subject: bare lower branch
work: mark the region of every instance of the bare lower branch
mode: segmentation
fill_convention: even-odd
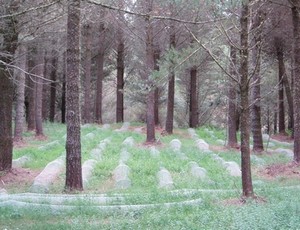
[[[186,24],[190,24],[199,25],[205,24],[228,19],[225,17],[212,20],[204,21],[189,21],[172,17],[167,16],[151,15],[139,12],[134,12],[129,10],[123,9],[109,5],[91,0],[87,0],[87,2],[112,10],[120,11],[121,12],[132,15],[148,18],[152,20],[167,20],[174,21]]]
[[[2,15],[1,14],[0,19],[12,17],[18,16],[26,13],[29,12],[41,9],[52,6],[53,5],[61,1],[59,0],[55,0],[57,1],[51,2],[51,3],[39,6],[30,8],[22,11],[21,12],[11,13],[13,14]]]
[[[12,68],[14,68],[28,75],[29,75],[29,76],[33,82],[34,80],[30,77],[36,77],[41,79],[45,81],[46,81],[48,82],[44,84],[52,83],[56,83],[59,81],[53,81],[51,80],[38,75],[30,73],[19,67],[15,65],[9,64],[1,60],[0,59],[0,64],[4,64],[2,65]]]

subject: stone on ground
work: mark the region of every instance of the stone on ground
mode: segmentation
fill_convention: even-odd
[[[174,187],[174,185],[172,177],[169,171],[166,169],[162,167],[161,166],[159,173],[158,171],[157,175],[159,182],[159,188],[165,188],[170,189]]]
[[[85,186],[87,185],[89,180],[92,175],[92,173],[97,162],[98,161],[96,161],[92,159],[85,161],[83,165],[82,166],[82,175],[83,187],[87,187]]]
[[[207,152],[211,151],[209,149],[209,147],[208,143],[207,143],[202,139],[197,139],[196,142],[196,144],[199,150]]]
[[[274,152],[279,154],[283,154],[291,158],[293,158],[294,154],[294,152],[292,150],[288,149],[280,148],[278,148],[274,150]]]
[[[193,177],[201,179],[205,179],[207,174],[207,173],[206,169],[203,168],[199,166],[196,162],[193,161],[188,163],[188,167],[190,168],[190,173],[191,173]]]
[[[41,150],[47,150],[52,148],[60,144],[58,140],[57,140],[55,141],[54,141],[39,147],[38,149]]]
[[[189,128],[188,131],[189,134],[191,138],[196,139],[198,139],[198,135],[197,135],[195,130],[193,128]]]
[[[30,161],[30,157],[25,155],[26,156],[23,156],[12,161],[12,167],[23,167],[26,163]]]
[[[125,163],[129,160],[131,156],[129,152],[125,149],[122,149],[120,155],[120,160]]]
[[[123,146],[132,147],[134,146],[134,141],[133,137],[127,137],[123,142],[122,144]]]
[[[115,188],[118,189],[126,189],[130,187],[131,185],[131,181],[129,177],[130,172],[130,168],[125,164],[121,162],[115,169],[113,172],[113,176],[115,183]]]
[[[124,122],[121,128],[119,129],[114,130],[118,132],[123,132],[127,131],[130,125],[130,123],[128,122]]]
[[[154,158],[158,158],[160,155],[159,149],[158,151],[155,147],[156,146],[151,146],[150,149],[150,155]]]
[[[85,135],[84,138],[87,139],[91,140],[95,138],[95,134],[93,133],[89,133]]]
[[[180,151],[181,147],[181,145],[182,145],[180,140],[176,139],[173,139],[172,141],[171,139],[170,146],[173,151]]]
[[[212,154],[212,158],[216,161],[222,164],[226,163],[225,162],[225,160],[223,158],[216,154]]]
[[[226,142],[223,140],[219,139],[215,141],[217,142],[216,143],[220,145],[225,146]]]
[[[240,167],[236,162],[230,161],[228,162],[224,162],[223,165],[227,170],[231,176],[238,177],[239,177],[241,176],[241,172]]]
[[[64,167],[64,162],[63,157],[60,157],[55,160],[47,164],[46,166],[40,174],[35,178],[32,186],[31,187],[31,192],[40,193],[47,193],[49,190],[49,188],[52,183],[59,175],[62,171]]]
[[[91,154],[90,154],[93,159],[100,161],[102,158],[102,150],[98,148],[95,148],[91,150]]]

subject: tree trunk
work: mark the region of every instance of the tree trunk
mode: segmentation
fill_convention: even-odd
[[[28,116],[26,117],[27,121],[27,127],[28,131],[35,131],[36,126],[35,119],[35,106],[36,96],[35,98],[36,92],[36,78],[35,76],[31,76],[26,79],[28,87],[25,88],[26,92],[26,93],[28,96],[28,113],[27,111]],[[34,68],[33,52],[31,51],[30,50],[28,57],[28,69],[30,74],[34,74],[33,68]]]
[[[26,71],[27,61],[26,55],[27,49],[25,45],[21,44],[19,44],[19,46],[17,50],[18,60],[18,67],[22,70],[15,70],[17,74],[17,87],[16,91],[17,95],[16,108],[15,129],[14,136],[14,141],[22,141],[23,130],[25,118],[25,110],[24,112],[25,104],[25,89],[26,75],[24,71]]]
[[[262,27],[261,29],[262,19],[262,13],[259,9],[257,15],[254,19],[253,27],[253,31],[255,30],[258,32],[254,36],[254,40],[255,44],[252,50],[252,63],[254,71],[252,79],[253,84],[252,89],[252,96],[251,100],[253,104],[251,107],[251,127],[253,138],[253,152],[261,152],[264,150],[262,134],[261,115],[261,75],[260,77],[261,61],[260,48],[262,40],[261,37],[261,33]]]
[[[80,93],[79,89],[80,75],[80,0],[68,0],[68,7],[67,30],[67,52],[66,97],[66,116],[67,128],[66,151],[66,180],[65,187],[67,191],[79,190],[83,190],[82,179],[81,154],[80,125],[80,99],[79,97]]]
[[[0,118],[1,116],[0,123],[0,171],[9,170],[12,166],[12,152],[13,148],[12,133],[12,115],[13,93],[13,85],[12,80],[9,75],[9,73],[5,66],[0,62],[0,90],[1,94],[0,99]]]
[[[249,89],[248,66],[248,56],[249,48],[248,44],[249,34],[249,17],[250,13],[249,6],[249,1],[244,1],[242,4],[240,23],[241,27],[241,38],[240,36],[241,44],[241,58],[240,75],[241,79],[240,79],[241,119],[240,125],[241,133],[241,160],[242,176],[242,180],[243,196],[247,197],[253,197],[254,195],[252,183],[251,171],[250,150],[250,143],[249,145],[250,137],[250,126],[249,117],[250,113],[249,108]]]
[[[61,102],[61,123],[64,124],[65,124],[66,120],[66,79],[65,81],[66,77],[66,73],[63,73],[62,91]]]
[[[147,72],[146,70],[147,77],[146,75],[148,85],[147,106],[147,132],[146,141],[152,143],[154,143],[156,139],[155,136],[155,89],[154,84],[151,78],[151,75],[155,65],[154,62],[154,56],[153,51],[154,53],[153,40],[153,30],[152,23],[150,19],[150,17],[148,17],[144,20],[146,20],[146,64]],[[146,1],[147,9],[147,13],[150,15],[152,11],[152,2],[150,1]]]
[[[294,161],[298,163],[300,163],[300,14],[300,5],[299,1],[295,0],[290,0],[293,4],[292,10],[293,26],[293,32],[294,42],[293,46],[294,64],[293,68],[294,72],[294,98],[293,96],[294,102]]]
[[[125,54],[124,37],[123,32],[121,28],[119,28],[118,32],[118,36],[117,55],[117,89],[116,96],[117,94],[116,109],[116,121],[117,123],[122,122],[124,122],[124,91],[123,93],[124,87],[124,62]]]
[[[289,120],[290,120],[288,128],[291,130],[293,130],[293,118],[294,114],[293,101],[292,91],[290,85],[287,74],[286,73],[285,66],[283,62],[283,68],[284,68],[283,72],[284,72],[282,79],[285,92],[288,104],[289,110]]]
[[[42,112],[43,92],[43,85],[44,81],[41,77],[44,77],[44,51],[39,48],[38,49],[36,56],[35,65],[34,71],[35,75],[40,76],[40,77],[36,77],[36,103],[35,111],[36,131],[36,136],[42,136],[44,135],[43,130],[43,126],[42,121],[43,123]]]
[[[7,63],[11,63],[10,54],[12,57],[14,54],[16,49],[16,45],[18,40],[17,27],[16,29],[17,22],[14,17],[10,17],[2,19],[2,26],[1,28],[4,32],[2,38],[2,46],[0,46],[0,53],[5,53],[9,55],[0,55],[0,59],[1,61],[0,66],[0,119],[0,171],[10,170],[12,166],[13,137],[12,136],[12,116],[13,94],[13,82],[10,76],[9,71],[6,66],[1,62]],[[10,2],[10,5],[4,6],[4,11],[0,12],[5,15],[14,14],[18,9],[18,3]]]
[[[172,134],[173,132],[174,112],[174,107],[175,87],[175,76],[174,67],[172,66],[169,71],[170,71],[169,75],[168,90],[167,112],[165,129],[168,134]],[[175,49],[176,45],[176,40],[175,27],[173,22],[171,22],[170,29],[170,50]]]
[[[102,96],[103,89],[104,67],[104,59],[105,49],[104,45],[105,37],[105,29],[103,21],[100,25],[99,50],[99,52],[97,56],[97,80],[96,87],[95,114],[95,122],[99,124],[102,124],[102,100],[103,94]]]
[[[284,68],[284,62],[283,51],[281,42],[277,42],[276,49],[277,54],[279,78],[278,93],[278,123],[279,133],[285,133],[285,120],[284,101],[284,96],[283,79],[284,73],[285,75]]]
[[[49,120],[50,122],[54,122],[55,118],[56,104],[56,89],[57,69],[57,63],[56,52],[53,51],[52,56],[52,62],[51,69],[50,78],[52,82],[50,84],[50,105]]]
[[[228,118],[227,122],[228,130],[228,139],[227,146],[231,148],[234,148],[238,146],[237,139],[237,121],[236,123],[237,117],[237,109],[236,102],[237,104],[236,91],[236,83],[235,85],[233,81],[229,82],[228,99]],[[230,60],[231,58],[230,67],[230,73],[233,77],[237,75],[235,69],[237,67],[237,63],[236,48],[232,46],[230,48]]]
[[[160,87],[156,86],[154,94],[154,121],[156,126],[160,125],[159,116],[159,88]],[[159,71],[160,68],[159,67],[158,62],[160,58],[160,49],[158,44],[157,43],[154,47],[153,55],[154,63],[154,69],[155,71]]]
[[[43,80],[42,87],[43,85],[42,94],[42,121],[47,121],[47,120],[49,117],[50,99],[49,101],[50,89],[50,85],[48,81]],[[48,56],[47,58],[47,52],[45,52],[44,57],[44,62],[43,67],[44,65],[44,70],[42,76],[47,79],[50,79],[51,71],[51,66],[49,63],[50,60]]]
[[[195,66],[190,69],[190,104],[189,123],[189,127],[192,128],[196,128],[198,125],[198,119],[199,121],[198,114],[198,107],[197,88],[197,66],[196,68]]]
[[[85,25],[83,29],[84,29],[85,46],[84,67],[84,98],[83,115],[82,119],[83,123],[91,123],[92,121],[91,110],[92,106],[91,95],[91,76],[92,56],[92,50],[91,52],[92,46],[92,39],[91,26],[89,25]]]

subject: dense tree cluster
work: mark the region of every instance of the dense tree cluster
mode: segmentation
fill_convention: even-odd
[[[163,126],[168,134],[172,134],[174,125],[182,127],[197,127],[204,124],[226,127],[228,131],[227,146],[238,147],[237,130],[241,132],[241,147],[243,195],[253,197],[250,162],[250,133],[253,137],[253,151],[263,152],[262,130],[271,134],[278,133],[294,137],[294,160],[300,163],[300,38],[299,25],[300,3],[296,0],[199,1],[149,0],[131,1],[127,0],[101,1],[91,0],[81,1],[35,0],[31,2],[15,0],[0,0],[0,157],[0,170],[7,170],[11,169],[13,141],[22,141],[24,124],[38,136],[43,136],[43,121],[67,123],[67,136],[66,145],[67,159],[66,190],[82,189],[81,168],[80,125],[86,123],[122,122],[126,120],[145,121],[147,133],[146,141],[152,143],[156,141],[155,126]]]

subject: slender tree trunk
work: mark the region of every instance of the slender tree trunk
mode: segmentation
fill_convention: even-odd
[[[175,73],[173,65],[170,69],[168,87],[168,92],[167,111],[166,122],[165,129],[167,133],[172,134],[173,132],[174,112],[174,107],[175,87]],[[171,22],[170,29],[170,49],[175,49],[176,45],[176,40],[175,27],[173,22]]]
[[[65,75],[67,74],[63,73],[62,91],[61,102],[61,123],[65,124],[66,120],[66,79]]]
[[[124,62],[125,54],[124,37],[123,32],[121,28],[119,28],[118,33],[117,55],[117,89],[116,96],[117,94],[116,111],[116,121],[117,123],[122,122],[124,122],[124,73],[124,69],[125,67]]]
[[[294,98],[293,96],[294,102],[294,161],[298,163],[300,163],[300,5],[299,1],[295,0],[290,0],[293,4],[292,10],[293,26],[293,32],[294,42],[293,46],[294,64],[293,68],[294,72]]]
[[[285,119],[284,100],[284,96],[283,77],[285,73],[284,70],[284,60],[282,47],[281,42],[278,42],[276,46],[277,56],[278,64],[279,76],[278,95],[278,123],[279,133],[285,133]]]
[[[68,7],[67,30],[67,52],[66,97],[66,116],[67,128],[66,151],[66,180],[65,187],[67,191],[78,190],[83,190],[82,179],[81,154],[80,125],[80,97],[79,99],[80,92],[79,88],[80,76],[80,0],[68,0]]]
[[[160,125],[159,116],[159,88],[157,85],[154,92],[154,121],[156,126]],[[160,58],[160,49],[158,44],[155,44],[153,50],[154,68],[155,71],[159,71],[160,68],[159,67],[158,62]]]
[[[31,76],[27,78],[28,83],[28,87],[24,90],[27,90],[28,98],[28,115],[27,120],[28,124],[27,125],[28,131],[35,131],[35,105],[36,85],[35,87],[36,82],[36,78],[35,76]],[[34,69],[33,52],[30,52],[30,56],[28,56],[28,68],[30,73],[33,74],[34,74],[33,67]]]
[[[52,62],[51,69],[50,78],[52,82],[50,84],[50,105],[49,120],[50,122],[54,122],[55,118],[56,104],[56,90],[57,68],[57,61],[56,52],[53,51],[52,54]]]
[[[153,43],[153,31],[152,22],[148,16],[145,20],[146,20],[146,58],[147,78],[148,87],[147,104],[147,134],[146,141],[151,143],[155,142],[156,138],[155,137],[155,87],[153,87],[154,84],[150,78],[151,75],[155,65],[153,55],[154,50]],[[150,15],[153,9],[152,6],[152,2],[150,1],[146,1],[147,9],[147,13]]]
[[[105,28],[103,23],[101,23],[100,26],[99,48],[99,52],[97,58],[97,76],[96,90],[95,111],[95,122],[99,124],[102,124],[102,104],[103,94],[102,96],[103,88],[104,68],[104,57],[105,49],[104,45],[105,35]]]
[[[273,115],[273,121],[274,129],[273,127],[274,131],[274,133],[275,135],[278,131],[278,114],[276,108]]]
[[[236,105],[237,101],[236,94],[236,89],[237,85],[232,82],[229,82],[228,99],[228,118],[227,122],[228,130],[228,139],[227,146],[231,148],[234,148],[238,146],[237,139],[237,133],[236,135],[237,129],[237,124],[236,119],[237,113],[236,114],[237,107]],[[232,46],[230,48],[230,56],[231,60],[230,67],[230,73],[232,76],[236,76],[236,72],[235,69],[237,66],[237,61],[236,48]]]
[[[27,49],[25,45],[21,44],[19,44],[19,46],[17,50],[18,60],[18,67],[22,70],[15,70],[17,74],[17,91],[16,89],[17,94],[16,111],[15,128],[14,137],[14,141],[22,141],[23,130],[25,119],[25,110],[24,112],[25,104],[25,91],[26,73],[25,75],[27,60],[26,55]]]
[[[92,121],[91,110],[92,106],[91,97],[91,76],[92,56],[92,51],[91,53],[92,45],[92,39],[91,26],[89,25],[85,25],[84,28],[85,47],[84,66],[84,100],[83,113],[83,117],[82,119],[83,123],[91,123]]]
[[[189,127],[192,128],[196,128],[198,125],[198,119],[199,121],[198,114],[198,110],[197,85],[197,66],[196,68],[195,66],[190,69],[190,108],[189,123]]]
[[[40,78],[44,76],[44,51],[39,49],[38,47],[38,51],[37,51],[35,64],[36,64],[34,74],[41,77],[36,77],[36,103],[35,111],[36,131],[36,136],[42,136],[44,135],[43,130],[43,126],[42,121],[43,123],[42,112],[43,92],[43,84],[44,82],[42,78]]]
[[[47,120],[49,117],[50,99],[49,101],[50,89],[50,85],[48,81],[43,80],[42,83],[43,81],[42,87],[43,85],[42,94],[42,121],[47,121]],[[51,70],[51,66],[49,63],[49,57],[47,57],[47,52],[45,52],[44,57],[44,71],[42,76],[47,79],[50,79]]]
[[[250,150],[250,143],[249,145],[250,137],[250,126],[249,117],[250,113],[249,108],[249,87],[248,68],[249,44],[248,46],[249,26],[249,20],[250,14],[249,5],[249,1],[243,1],[242,4],[240,23],[241,25],[241,62],[240,73],[241,77],[240,82],[241,111],[241,121],[240,125],[241,131],[241,160],[242,176],[242,180],[243,196],[248,197],[253,197],[254,195],[252,183],[251,171]]]
[[[255,72],[254,72],[252,80],[253,84],[252,89],[252,96],[251,100],[253,104],[251,107],[251,128],[253,136],[253,152],[261,152],[264,150],[262,134],[261,115],[261,75],[260,77],[261,62],[260,47],[262,42],[261,35],[261,24],[263,23],[262,18],[262,12],[259,10],[253,24],[253,30],[256,30],[257,34],[254,34],[254,40],[255,44],[252,50],[252,64]]]
[[[15,52],[18,39],[17,28],[16,29],[17,22],[13,16],[8,18],[1,19],[1,29],[3,30],[2,43],[0,47],[0,53],[5,53],[10,55],[0,55],[0,73],[0,138],[0,171],[10,170],[12,166],[13,137],[12,134],[12,115],[13,93],[13,82],[10,76],[8,68],[2,62],[6,63],[11,63],[12,59],[8,56],[13,56]],[[5,6],[1,13],[7,15],[14,14],[18,9],[18,2],[11,2]]]
[[[283,68],[284,68],[283,72],[284,72],[282,79],[286,96],[289,109],[289,120],[290,120],[288,128],[291,130],[293,130],[293,118],[294,114],[293,101],[292,91],[290,85],[287,74],[286,73],[285,66],[283,62]]]

